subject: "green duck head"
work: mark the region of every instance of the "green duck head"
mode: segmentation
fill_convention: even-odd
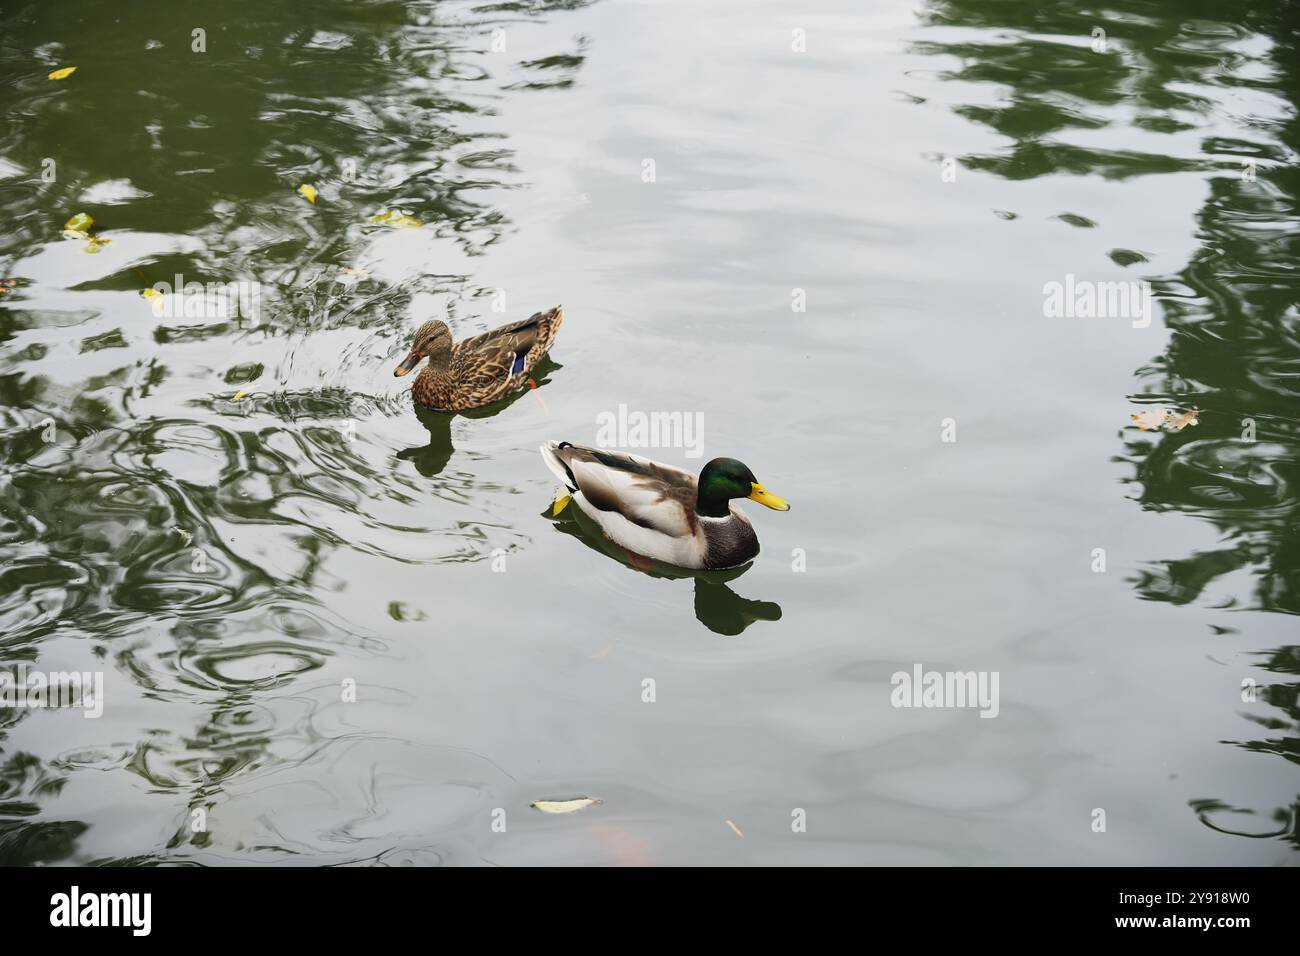
[[[730,513],[729,504],[731,499],[748,498],[775,510],[788,511],[790,507],[788,503],[779,497],[770,493],[758,482],[753,473],[744,463],[732,458],[716,458],[705,465],[699,476],[696,512],[707,517],[725,517]]]

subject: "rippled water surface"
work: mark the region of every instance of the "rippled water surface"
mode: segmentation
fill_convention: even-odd
[[[0,335],[0,667],[104,673],[103,710],[0,708],[0,862],[264,864],[801,863],[1294,863],[1296,847],[1300,580],[1299,13],[1290,2],[1053,4],[983,0],[425,3],[261,0],[6,3],[0,119]],[[544,438],[595,442],[597,417],[620,408],[701,415],[704,457],[738,456],[793,507],[786,515],[750,507],[764,553],[740,575],[663,576],[548,511],[555,485],[535,450]],[[444,317],[461,337],[562,302],[567,319],[536,388],[480,417],[417,416],[393,368],[421,321]],[[891,675],[914,667],[998,673],[999,715],[891,707]],[[1155,319],[1046,317],[1043,286],[1065,280],[1150,282]],[[257,315],[159,314],[140,291],[175,278],[261,289]],[[1129,416],[1156,405],[1201,411],[1182,431],[1136,429]],[[573,815],[545,815],[528,804],[581,795],[603,801]],[[62,233],[77,212],[93,216],[95,241]],[[419,229],[371,221],[386,209],[413,216]],[[642,450],[695,471],[683,448]]]

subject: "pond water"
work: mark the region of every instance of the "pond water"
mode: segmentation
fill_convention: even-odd
[[[102,675],[101,715],[74,707],[0,707],[0,864],[267,864],[1292,864],[1296,857],[1300,579],[1300,197],[1297,12],[1287,5],[1118,1],[1103,8],[990,0],[403,3],[153,0],[123,4],[43,3],[11,10],[1,37],[0,272],[14,283],[0,297],[0,667]],[[746,503],[764,550],[738,575],[672,575],[617,551],[568,514],[550,517],[555,482],[536,451],[547,438],[596,443],[602,422],[678,412],[693,438],[627,449],[694,471],[714,456],[738,457],[793,508],[783,514]],[[561,303],[566,320],[536,387],[478,417],[417,416],[395,367],[420,322],[443,317],[460,338]],[[997,675],[996,718],[971,707],[897,707],[895,675],[916,669]],[[533,800],[600,799],[572,814],[540,813]],[[180,283],[212,284],[206,296],[140,295]]]

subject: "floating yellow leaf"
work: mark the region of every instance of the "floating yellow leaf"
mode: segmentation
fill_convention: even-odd
[[[419,228],[424,224],[407,213],[398,210],[387,210],[370,217],[370,221],[398,228]]]
[[[63,226],[64,235],[69,238],[90,239],[90,230],[94,225],[94,219],[88,213],[80,212],[71,217]]]
[[[583,797],[560,801],[553,801],[541,800],[533,802],[530,806],[543,812],[555,814],[569,813],[578,811],[603,802],[597,799]]]
[[[59,69],[48,74],[48,80],[61,80],[66,78],[76,71],[77,67],[73,66]]]
[[[318,193],[317,189],[313,186],[309,184],[303,184],[298,187],[297,192],[309,201],[310,203],[315,204]]]
[[[156,288],[148,288],[140,291],[140,295],[151,303],[151,309],[156,316],[162,316],[166,306],[164,294]]]
[[[1185,427],[1189,425],[1196,426],[1198,425],[1199,410],[1193,409],[1180,415],[1176,415],[1171,412],[1166,416],[1165,426],[1166,430],[1175,432],[1180,431]]]
[[[111,240],[91,234],[95,220],[88,213],[80,212],[71,217],[63,226],[63,235],[67,238],[86,240],[88,244],[83,251],[89,253],[98,253],[104,245],[110,244]]]
[[[244,398],[251,394],[252,390],[240,390],[234,395],[233,400],[235,401],[239,401]]]

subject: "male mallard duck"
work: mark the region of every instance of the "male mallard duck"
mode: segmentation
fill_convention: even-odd
[[[759,544],[749,519],[730,501],[746,497],[775,510],[789,511],[788,503],[763,489],[747,466],[732,458],[718,458],[706,463],[698,478],[685,471],[635,456],[551,440],[539,449],[549,469],[556,475],[583,512],[597,522],[611,540],[629,550],[675,566],[693,569],[725,569],[743,564],[758,554]],[[556,501],[555,514],[567,504],[567,495]]]
[[[429,363],[417,376],[412,389],[415,401],[427,408],[445,411],[465,411],[490,404],[525,386],[531,372],[552,344],[563,320],[562,307],[556,306],[550,310],[455,343],[446,322],[431,319],[416,332],[411,351],[394,371],[394,376],[404,376],[417,367],[422,359],[429,358]]]

